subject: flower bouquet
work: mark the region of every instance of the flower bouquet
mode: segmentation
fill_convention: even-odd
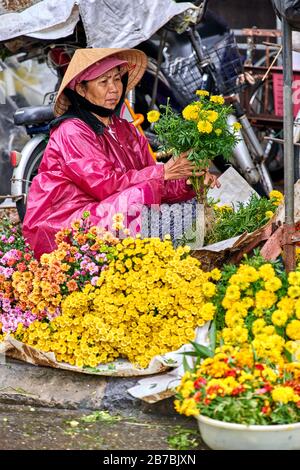
[[[161,144],[161,149],[165,151],[172,151],[175,158],[183,152],[190,150],[188,159],[195,164],[196,171],[200,171],[209,167],[210,161],[218,155],[223,155],[226,160],[230,159],[233,149],[238,141],[238,131],[241,126],[236,122],[232,125],[228,125],[228,117],[232,112],[232,107],[224,104],[224,97],[217,95],[210,95],[206,90],[197,90],[196,93],[198,100],[192,102],[184,108],[181,115],[175,112],[169,104],[161,107],[164,111],[164,115],[157,111],[151,111],[147,114],[147,118],[150,123],[154,123],[154,129]],[[204,187],[204,176],[192,176],[190,180],[196,194],[197,200],[202,203],[205,202],[206,191]]]

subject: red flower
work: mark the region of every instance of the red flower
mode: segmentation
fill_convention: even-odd
[[[23,272],[27,270],[27,267],[25,263],[23,262],[19,263],[18,262],[17,269],[19,272]]]
[[[230,370],[226,372],[225,371],[225,375],[224,373],[225,377],[229,377],[230,376],[234,377],[238,374],[237,373],[236,369],[232,369]]]
[[[262,371],[263,369],[264,371],[264,365],[260,364],[255,364],[255,368]]]
[[[202,393],[199,391],[195,393],[194,398],[195,401],[198,402],[200,401],[202,397]]]
[[[6,266],[10,266],[10,267],[14,265],[16,261],[16,259],[12,258],[8,260],[6,264],[8,265]]]
[[[244,392],[245,390],[244,386],[242,385],[239,386],[232,390],[232,391],[231,395],[235,396],[239,394]]]
[[[269,414],[270,410],[270,407],[268,406],[263,406],[261,410],[263,414]]]
[[[207,382],[205,378],[201,377],[197,378],[194,382],[194,387],[197,389],[201,388],[201,386],[206,384]]]

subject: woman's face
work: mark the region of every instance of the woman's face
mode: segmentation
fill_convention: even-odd
[[[104,107],[110,109],[115,109],[121,97],[123,89],[123,85],[121,79],[121,75],[118,67],[117,67],[110,70],[99,77],[95,79],[89,81],[84,84],[80,83],[81,84],[76,85],[76,90],[79,94],[92,103],[96,105]]]

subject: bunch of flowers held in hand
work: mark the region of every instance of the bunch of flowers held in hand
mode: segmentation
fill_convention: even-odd
[[[194,101],[184,108],[181,115],[175,112],[171,107],[169,103],[165,106],[161,107],[165,114],[161,114],[157,111],[151,111],[146,115],[149,122],[154,123],[154,129],[161,144],[162,150],[172,151],[175,157],[181,153],[190,150],[188,159],[195,164],[196,169],[199,171],[207,168],[212,160],[218,155],[223,155],[227,160],[231,157],[232,151],[239,139],[238,132],[241,126],[236,121],[232,126],[228,124],[227,118],[232,112],[232,107],[224,104],[224,97],[217,95],[210,95],[206,90],[197,90],[198,101]],[[198,200],[203,201],[203,177],[192,177],[191,182],[196,193]]]
[[[180,413],[190,416],[204,415],[220,421],[250,425],[286,424],[300,422],[300,363],[290,363],[280,367],[255,360],[250,347],[239,349],[231,347],[223,347],[217,349],[214,357],[205,359],[196,370],[190,370],[185,373],[177,390],[175,405],[176,410]]]
[[[148,366],[153,357],[176,349],[195,337],[195,328],[212,319],[215,311],[214,307],[203,308],[204,304],[215,294],[215,285],[213,281],[220,279],[220,273],[217,269],[207,274],[201,270],[199,261],[189,255],[189,247],[181,247],[174,249],[169,238],[162,242],[159,238],[145,239],[127,237],[114,245],[116,253],[106,269],[101,271],[96,286],[86,285],[82,291],[73,292],[62,301],[62,314],[51,321],[35,321],[26,329],[20,326],[16,332],[16,337],[27,344],[41,350],[55,352],[57,359],[71,364],[94,367],[121,357],[126,358],[132,363],[144,368]]]

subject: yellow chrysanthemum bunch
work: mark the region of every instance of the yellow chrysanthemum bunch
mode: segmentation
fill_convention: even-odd
[[[219,328],[219,337],[225,344],[237,346],[251,343],[256,353],[257,357],[281,365],[291,354],[294,361],[299,355],[299,348],[297,344],[300,340],[300,272],[293,272],[289,274],[287,279],[284,272],[278,273],[270,263],[265,262],[256,267],[244,264],[232,269],[231,274],[225,284],[220,287],[224,293],[216,303]]]
[[[126,357],[132,363],[144,368],[155,355],[162,354],[177,349],[195,337],[195,328],[212,319],[215,312],[214,305],[206,303],[215,293],[215,285],[212,281],[220,279],[220,271],[216,269],[207,274],[201,270],[199,261],[189,255],[189,247],[183,247],[174,249],[170,240],[127,238],[115,245],[118,253],[107,269],[102,271],[96,287],[88,286],[81,292],[73,292],[62,303],[62,314],[49,323],[33,322],[27,330],[21,329],[18,334],[24,342],[44,351],[53,351],[59,361],[65,361],[78,366],[91,366],[112,361],[117,357]]]
[[[183,152],[189,151],[189,159],[194,163],[197,170],[202,170],[210,165],[210,161],[217,155],[222,154],[224,158],[229,160],[232,155],[233,149],[239,140],[239,132],[240,124],[236,122],[232,125],[228,125],[228,117],[232,112],[231,106],[226,105],[223,97],[215,95],[210,96],[206,90],[197,90],[195,100],[190,103],[183,109],[180,115],[172,109],[169,103],[165,106],[161,106],[162,110],[161,114],[156,111],[152,111],[148,113],[148,121],[154,124],[154,130],[158,137],[162,150],[167,151],[172,150],[173,156],[176,157]],[[203,193],[203,177],[199,184],[198,177],[191,177],[191,183],[200,202],[203,202],[201,196]]]

